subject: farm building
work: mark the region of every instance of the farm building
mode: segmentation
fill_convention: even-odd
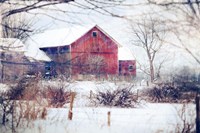
[[[22,77],[23,75],[27,74],[32,67],[32,64],[31,64],[29,59],[25,56],[25,46],[19,39],[13,38],[0,38],[0,76],[0,80],[1,82],[12,81],[16,81]]]
[[[40,50],[46,54],[51,60],[46,62],[46,74],[54,75],[57,74],[61,74],[74,76],[81,75],[93,75],[100,76],[111,75],[115,76],[117,75],[132,76],[136,76],[136,65],[135,60],[129,49],[125,48],[116,41],[114,39],[98,26],[97,25],[84,32],[77,32],[76,37],[70,37],[73,35],[63,32],[61,39],[56,41],[55,32],[51,34],[53,37],[42,34],[37,36],[43,39],[48,37],[48,41],[43,41],[42,43],[41,39],[36,39],[41,41],[39,42],[38,42]]]
[[[39,59],[35,59],[26,55],[27,50],[26,49],[25,44],[21,43],[23,42],[16,38],[0,38],[0,82],[8,82],[12,81],[17,82],[26,75],[36,75],[40,73],[44,73],[45,70],[44,65],[45,67],[45,62],[43,61],[50,61],[49,56],[48,58],[45,54],[41,54],[37,57],[40,57],[40,61]]]

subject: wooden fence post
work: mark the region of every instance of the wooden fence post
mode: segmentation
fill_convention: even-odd
[[[1,77],[2,83],[4,83],[4,64],[1,62],[2,67],[1,74],[2,72]]]
[[[109,110],[107,114],[108,114],[108,125],[109,127],[111,123],[110,119],[111,121],[110,116],[111,118],[111,112]]]
[[[70,106],[68,115],[68,119],[71,120],[72,120],[73,115],[72,108],[73,110],[73,105],[75,94],[75,92],[71,92],[70,97]]]
[[[92,99],[93,92],[94,91],[90,90],[90,99]]]
[[[200,101],[200,97],[198,93],[196,96],[196,133],[200,133],[200,109],[199,111],[200,107],[199,109],[200,105],[199,103],[200,103],[199,99]]]
[[[137,101],[139,97],[139,90],[137,88]]]

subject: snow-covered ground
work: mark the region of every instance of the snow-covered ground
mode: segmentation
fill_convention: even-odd
[[[115,89],[119,87],[123,87],[132,86],[135,90],[144,88],[141,86],[133,86],[134,84],[126,82],[117,82],[117,83],[105,81],[105,82],[80,81],[76,81],[70,84],[56,81],[54,82],[44,81],[40,83],[45,86],[46,85],[56,85],[54,86],[64,85],[67,90],[73,90],[77,92],[74,103],[73,114],[73,120],[68,120],[69,105],[68,104],[61,108],[47,108],[47,116],[45,120],[41,119],[38,119],[24,126],[17,129],[18,132],[23,133],[169,133],[180,132],[182,129],[184,124],[184,120],[195,128],[195,105],[191,103],[186,105],[180,104],[158,103],[152,103],[144,102],[140,104],[137,108],[127,108],[105,107],[95,107],[90,105],[90,101],[89,96],[91,89],[94,93],[98,90],[105,89]],[[111,112],[111,122],[110,126],[108,126],[108,112]],[[8,132],[10,131],[3,129],[2,132]]]
[[[180,132],[183,125],[183,121],[182,121],[178,110],[180,110],[182,105],[178,104],[157,104],[149,103],[139,108],[106,108],[82,107],[73,109],[73,118],[71,121],[67,119],[68,113],[68,108],[54,108],[48,109],[48,115],[46,120],[38,120],[33,123],[30,127],[20,130],[26,133],[38,133],[36,132],[46,133],[103,133],[158,133],[162,132],[167,133],[171,133]],[[187,122],[195,122],[194,105],[187,105],[187,117],[188,115]],[[108,126],[107,121],[107,114],[109,110],[111,113],[111,124],[112,125]]]
[[[122,88],[127,87],[127,88],[131,87],[133,91],[136,90],[134,91],[140,90],[146,87],[145,85],[147,84],[143,83],[142,84],[142,85],[134,83],[135,82],[118,81],[118,82],[100,81],[81,81],[67,82],[59,81],[55,80],[57,81],[42,81],[41,85],[44,86],[48,86],[48,85],[57,87],[62,86],[67,90],[71,90],[80,93],[87,93],[91,91],[95,92],[99,90],[105,90],[109,89],[110,90],[114,90],[118,88]]]

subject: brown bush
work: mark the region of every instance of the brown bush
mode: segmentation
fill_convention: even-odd
[[[135,95],[131,90],[130,88],[126,88],[120,89],[120,88],[113,91],[111,90],[99,91],[97,92],[96,97],[97,104],[108,106],[127,107],[135,107],[135,106],[138,102],[136,97],[135,96]]]
[[[64,88],[63,87],[57,88],[50,86],[48,86],[46,90],[44,90],[45,97],[48,101],[49,106],[56,107],[62,107],[64,104],[69,103],[70,97],[70,92],[65,92]]]
[[[149,99],[148,100],[155,102],[177,102],[180,96],[180,94],[177,88],[176,89],[173,85],[161,84],[157,86],[155,86],[153,87],[148,89],[145,93],[146,97],[147,95]]]

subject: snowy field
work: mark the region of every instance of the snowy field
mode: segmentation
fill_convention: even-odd
[[[152,104],[148,103],[142,107],[136,108],[127,109],[117,108],[95,108],[89,107],[73,108],[73,118],[71,121],[67,119],[68,113],[68,109],[62,108],[54,108],[48,109],[48,115],[46,120],[38,120],[30,124],[28,128],[22,128],[19,132],[32,133],[90,133],[147,133],[171,133],[180,132],[183,127],[183,121],[181,118],[178,110],[181,109],[182,105],[174,104]],[[187,120],[190,124],[195,121],[195,116],[194,111],[194,105],[188,105],[187,108],[188,109],[187,114]],[[107,113],[109,110],[111,113],[111,124],[112,125],[108,126],[107,121]]]
[[[191,103],[186,105],[180,104],[158,103],[153,103],[143,102],[135,108],[128,108],[106,107],[95,107],[90,105],[91,101],[90,102],[89,96],[91,89],[95,94],[95,91],[107,88],[114,88],[126,86],[132,86],[134,85],[127,82],[118,83],[104,82],[77,81],[69,84],[65,83],[64,85],[68,89],[73,90],[77,92],[74,103],[73,114],[72,120],[68,120],[69,104],[66,105],[62,108],[47,108],[47,115],[46,119],[38,119],[29,123],[29,124],[19,128],[16,130],[20,133],[172,133],[181,132],[185,124],[189,124],[193,130],[195,127],[195,105]],[[42,82],[43,85],[53,85],[58,86],[61,85],[57,82]],[[110,119],[110,127],[108,124],[108,112],[111,112]],[[144,88],[142,86],[138,86],[134,86],[135,90]],[[11,131],[9,131],[4,128],[1,131],[6,133]]]

